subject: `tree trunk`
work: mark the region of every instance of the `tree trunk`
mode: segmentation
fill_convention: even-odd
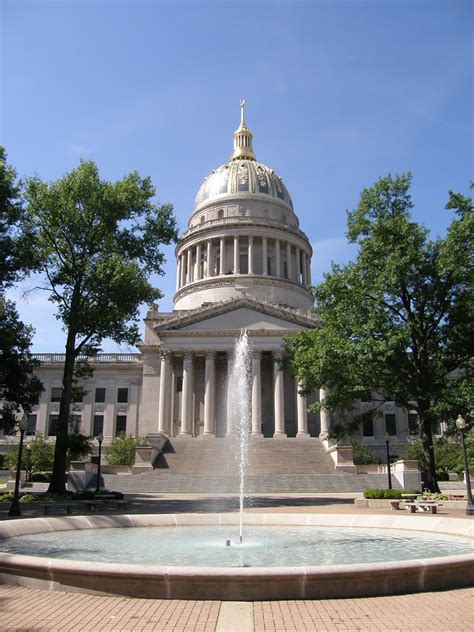
[[[50,484],[48,490],[49,493],[62,494],[66,493],[66,473],[68,438],[68,427],[75,362],[75,347],[76,335],[74,331],[69,331],[66,346],[66,352],[62,383],[63,387],[61,397],[57,428],[53,470]]]
[[[426,460],[427,467],[424,475],[423,488],[433,492],[439,493],[440,491],[437,480],[435,464],[433,441],[432,424],[431,417],[429,413],[430,406],[430,402],[418,402],[419,428],[423,452]]]

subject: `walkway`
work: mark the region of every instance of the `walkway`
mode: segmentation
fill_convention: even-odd
[[[317,601],[284,601],[247,603],[235,602],[201,601],[145,600],[62,592],[52,592],[26,588],[0,585],[1,631],[6,632],[20,631],[49,632],[111,632],[134,631],[185,632],[281,632],[372,631],[429,632],[433,631],[468,632],[473,630],[474,589],[467,589],[411,595],[371,598]]]
[[[147,600],[57,591],[45,591],[34,588],[0,585],[0,631],[61,632],[105,632],[134,631],[185,632],[310,632],[340,631],[459,632],[474,632],[474,588],[396,596],[350,599],[256,602],[189,601],[173,600]],[[250,511],[303,512],[382,514],[391,513],[388,509],[354,509],[353,499],[361,494],[335,493],[331,494],[306,494],[258,495],[252,499]],[[225,495],[203,496],[194,495],[138,494],[132,497],[131,513],[172,513],[183,512],[234,511],[238,504],[237,499]],[[439,513],[467,519],[464,509],[448,510],[444,506]],[[39,515],[38,508],[24,506],[22,510],[23,518]],[[8,507],[0,507],[0,519],[8,519]]]

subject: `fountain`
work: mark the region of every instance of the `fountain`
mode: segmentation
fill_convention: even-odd
[[[239,544],[243,543],[243,525],[245,490],[245,480],[248,452],[248,442],[250,434],[251,412],[251,348],[247,331],[243,330],[235,342],[232,365],[228,378],[227,390],[229,406],[228,411],[231,416],[231,427],[239,442],[239,473],[240,477],[239,492]]]
[[[157,598],[248,600],[332,598],[397,594],[469,586],[474,583],[473,528],[468,520],[435,516],[331,514],[306,514],[244,513],[246,463],[250,436],[250,364],[251,345],[245,330],[236,341],[233,363],[228,380],[232,434],[237,437],[240,476],[239,514],[78,515],[0,522],[0,582],[22,584],[45,588],[76,589],[111,594]],[[232,547],[232,535],[238,527],[239,544]]]

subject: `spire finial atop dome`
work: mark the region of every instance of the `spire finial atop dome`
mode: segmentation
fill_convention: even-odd
[[[252,141],[253,135],[247,127],[245,121],[244,115],[245,99],[240,99],[241,117],[240,125],[234,134],[234,150],[230,160],[256,160],[252,147]]]

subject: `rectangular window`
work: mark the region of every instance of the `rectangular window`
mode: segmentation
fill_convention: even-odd
[[[80,433],[81,421],[81,416],[79,415],[71,415],[69,419],[69,423],[68,432],[70,434]]]
[[[34,436],[36,433],[37,415],[35,414],[29,414],[28,417],[28,423],[26,433],[27,436]]]
[[[248,258],[247,254],[241,254],[239,260],[239,264],[240,274],[248,274]]]
[[[366,437],[373,437],[374,435],[374,426],[373,419],[371,418],[369,419],[364,419],[363,422],[363,436]]]
[[[51,402],[57,403],[61,401],[62,388],[60,387],[53,387],[51,390]]]
[[[416,433],[418,430],[418,418],[416,413],[408,413],[408,429],[410,433]]]
[[[125,415],[117,415],[116,420],[116,437],[120,434],[126,434],[126,428],[127,416]]]
[[[58,419],[58,415],[50,415],[49,419],[48,428],[48,436],[56,436],[57,432]]]
[[[396,427],[396,415],[392,413],[390,414],[385,414],[385,427],[386,431],[389,435],[393,436],[397,434]]]
[[[97,437],[99,435],[103,433],[104,420],[104,416],[102,415],[94,415],[93,420],[93,437]]]
[[[128,403],[128,388],[118,388],[117,398],[117,402],[120,403]]]
[[[104,403],[105,401],[106,389],[102,387],[95,389],[95,403]]]
[[[176,386],[177,392],[182,392],[183,381],[183,377],[181,376],[177,376],[176,381]]]

